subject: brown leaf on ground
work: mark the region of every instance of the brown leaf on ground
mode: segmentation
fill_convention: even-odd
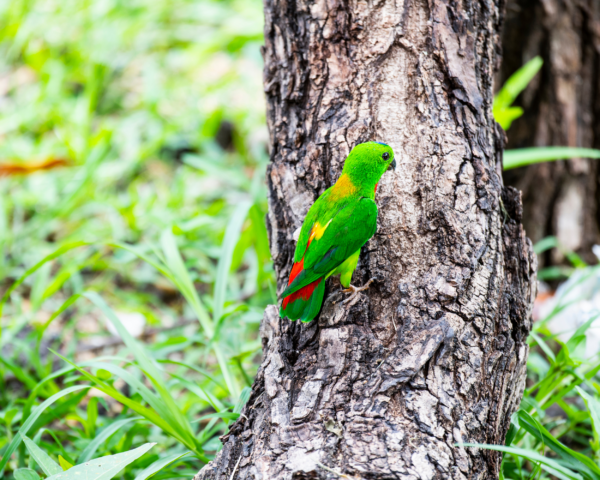
[[[50,158],[42,161],[26,163],[17,163],[13,162],[5,163],[0,163],[0,176],[7,175],[27,175],[38,171],[47,170],[70,165],[71,163],[69,160],[60,158]]]

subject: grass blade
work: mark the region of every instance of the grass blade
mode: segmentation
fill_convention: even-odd
[[[577,391],[584,400],[589,411],[592,424],[593,428],[593,432],[594,438],[597,444],[600,444],[600,402],[596,399],[580,388],[576,387]]]
[[[159,415],[153,410],[144,406],[139,403],[132,400],[98,378],[75,364],[56,352],[52,352],[71,365],[88,379],[94,383],[96,388],[139,414],[187,447],[201,460],[208,464],[208,458],[200,450],[196,444],[195,438],[190,439],[186,434],[182,435],[182,433]]]
[[[127,424],[141,419],[143,417],[134,417],[119,420],[111,423],[95,437],[81,453],[77,459],[78,463],[83,463],[88,461],[93,457],[100,445],[107,441],[114,433]]]
[[[140,472],[135,478],[134,480],[145,480],[151,477],[161,470],[170,465],[189,453],[190,452],[186,452],[182,454],[173,454],[159,459]]]
[[[173,271],[174,281],[188,302],[194,310],[206,334],[211,340],[215,332],[214,325],[200,300],[189,275],[179,251],[172,231],[169,229],[164,231],[161,237],[161,243],[169,268]],[[236,380],[229,370],[227,360],[217,342],[213,342],[213,348],[218,362],[231,396],[236,397],[239,395],[239,388]]]
[[[552,435],[538,421],[525,411],[519,410],[517,414],[520,426],[556,453],[561,458],[561,462],[567,465],[569,468],[584,474],[586,478],[600,480],[600,468],[590,459],[584,455],[567,447],[560,442]]]
[[[561,477],[570,480],[584,480],[582,476],[575,472],[561,465],[557,461],[543,456],[534,451],[516,447],[509,447],[497,445],[474,444],[468,443],[462,443],[455,446],[464,447],[472,447],[498,451],[522,457],[534,462],[541,464],[543,468],[553,474],[560,473]]]
[[[244,201],[239,204],[229,222],[227,227],[221,248],[221,252],[218,263],[215,281],[213,307],[214,309],[213,320],[215,324],[219,322],[223,314],[227,284],[232,263],[232,257],[236,246],[240,237],[242,227],[247,216],[252,203],[248,201]]]
[[[561,160],[575,158],[583,158],[600,159],[600,150],[587,148],[565,147],[532,147],[529,148],[505,150],[503,158],[503,169],[506,170],[543,162]]]
[[[2,315],[3,307],[13,291],[25,281],[30,275],[34,273],[46,263],[57,258],[67,251],[83,246],[87,246],[92,245],[88,242],[79,241],[81,242],[70,243],[59,248],[28,269],[5,293],[0,302],[0,318]]]
[[[61,398],[69,394],[83,389],[90,388],[90,385],[79,385],[67,388],[57,393],[49,398],[33,410],[30,415],[20,429],[11,442],[6,448],[0,461],[0,478],[3,478],[4,473],[4,469],[9,459],[20,444],[22,440],[22,437],[26,435],[31,427],[48,406],[49,406]]]
[[[163,380],[162,373],[157,366],[154,360],[149,357],[139,342],[135,340],[122,324],[116,315],[100,296],[94,292],[86,292],[83,295],[92,301],[95,305],[99,307],[115,327],[124,342],[133,354],[141,368],[151,380],[165,405],[160,405],[156,401],[154,407],[157,412],[163,415],[167,415],[181,429],[185,430],[185,434],[192,439],[193,435],[191,427],[187,419],[182,413],[169,393]]]
[[[210,338],[214,335],[214,325],[208,313],[200,300],[181,256],[171,229],[166,229],[161,236],[161,244],[167,265],[171,272],[171,277],[176,285],[194,310],[203,328],[206,335]]]
[[[39,466],[47,476],[50,476],[62,472],[61,467],[45,452],[34,442],[25,435],[21,435],[26,447],[30,454]]]
[[[519,107],[511,107],[512,103],[516,100],[517,96],[524,90],[543,65],[542,57],[536,56],[525,64],[508,79],[495,97],[493,103],[493,114],[497,122],[501,125],[504,130],[508,130],[510,128],[512,121],[521,116],[524,111]]]
[[[233,412],[240,413],[245,405],[249,399],[252,391],[250,387],[245,387],[242,391],[238,400],[233,410]]]

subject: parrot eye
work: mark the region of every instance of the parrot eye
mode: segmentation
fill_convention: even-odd
[[[389,158],[389,154],[388,152],[384,152],[382,155],[383,160],[387,161]]]

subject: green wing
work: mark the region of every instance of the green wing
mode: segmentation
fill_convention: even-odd
[[[374,201],[363,196],[347,204],[334,215],[324,233],[320,239],[315,239],[308,243],[308,235],[304,241],[309,247],[298,244],[297,253],[299,248],[305,248],[305,254],[298,260],[303,262],[303,267],[301,272],[297,274],[293,281],[283,293],[281,297],[286,297],[319,278],[325,276],[331,272],[365,244],[376,232],[378,210]],[[302,230],[301,237],[306,225],[308,232],[316,220],[307,218]]]
[[[329,198],[330,192],[333,187],[330,187],[319,197],[309,210],[302,225],[294,255],[294,262],[300,262],[305,255],[308,244],[310,234],[315,222],[319,221],[320,224],[324,225],[337,214],[340,207],[340,205],[331,205]]]

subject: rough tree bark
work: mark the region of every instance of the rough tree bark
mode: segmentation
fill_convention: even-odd
[[[544,67],[518,101],[525,110],[524,116],[513,123],[508,135],[510,148],[533,146],[558,145],[600,148],[600,0],[508,0],[506,18],[502,41],[504,58],[498,84],[502,82],[528,60],[539,54],[544,60]],[[555,235],[566,248],[578,252],[595,263],[590,247],[600,242],[600,212],[598,208],[600,200],[600,171],[597,160],[574,159],[553,163],[543,164],[506,172],[505,181],[523,191],[525,228],[534,242],[549,235]],[[563,261],[562,253],[555,250],[541,257],[541,264],[555,264]]]
[[[394,148],[399,170],[384,175],[375,198],[380,208],[378,234],[364,247],[353,283],[360,284],[375,276],[379,280],[350,305],[342,305],[338,282],[330,280],[321,316],[309,325],[279,319],[276,306],[267,307],[261,328],[265,356],[243,414],[223,439],[224,447],[215,460],[201,471],[196,479],[325,479],[341,474],[364,479],[497,479],[500,457],[495,452],[453,446],[458,442],[503,443],[510,419],[520,401],[524,385],[530,310],[535,290],[535,258],[520,222],[522,213],[518,191],[501,186],[501,155],[503,135],[491,116],[492,87],[502,1],[459,2],[439,0],[398,1],[266,0],[265,86],[272,151],[268,176],[270,208],[268,220],[272,253],[281,293],[290,271],[295,244],[292,237],[313,201],[339,177],[344,158],[354,144],[369,140],[383,140]]]

